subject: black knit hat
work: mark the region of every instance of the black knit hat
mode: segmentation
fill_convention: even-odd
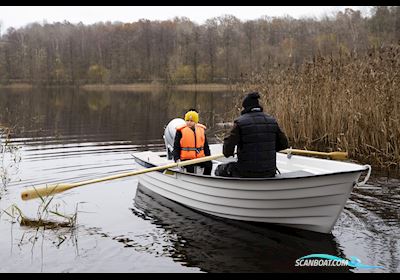
[[[252,93],[248,93],[244,99],[242,105],[244,108],[249,109],[257,107],[261,107],[260,106],[258,99],[260,98],[260,96],[258,92],[250,92]]]

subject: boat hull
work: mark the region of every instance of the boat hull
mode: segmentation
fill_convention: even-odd
[[[271,223],[323,233],[329,233],[332,229],[345,205],[355,184],[361,175],[361,171],[348,172],[344,174],[331,174],[322,176],[298,178],[254,180],[233,180],[229,178],[208,177],[169,171],[167,174],[160,172],[151,172],[140,175],[140,182],[143,186],[160,195],[186,206],[205,213],[220,217],[238,220]]]

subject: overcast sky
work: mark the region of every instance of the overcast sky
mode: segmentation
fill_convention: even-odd
[[[140,19],[159,20],[173,19],[175,16],[186,17],[200,24],[204,23],[207,19],[223,15],[233,15],[242,20],[246,20],[257,19],[263,16],[279,17],[280,16],[289,15],[295,18],[306,17],[320,17],[324,15],[331,15],[338,11],[344,11],[345,8],[351,8],[355,10],[359,10],[365,15],[370,8],[367,6],[0,6],[0,15],[1,31],[3,32],[10,27],[18,28],[24,26],[29,23],[46,21],[47,23],[60,22],[66,20],[72,23],[79,23],[90,24],[101,21],[105,22],[107,21],[134,22]]]

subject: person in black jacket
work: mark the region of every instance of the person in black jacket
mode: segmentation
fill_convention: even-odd
[[[226,158],[234,155],[235,146],[237,146],[237,161],[219,165],[215,173],[217,176],[232,177],[262,178],[269,177],[274,177],[276,173],[276,152],[288,148],[288,141],[286,136],[279,126],[275,118],[264,113],[263,109],[258,100],[260,96],[258,92],[252,92],[247,94],[242,103],[243,109],[240,116],[234,121],[234,125],[229,135],[224,138],[223,153]]]

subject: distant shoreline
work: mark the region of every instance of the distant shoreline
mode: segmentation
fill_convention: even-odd
[[[81,88],[87,90],[96,90],[127,91],[149,91],[166,88],[171,89],[189,91],[194,91],[198,90],[203,91],[225,91],[231,89],[231,85],[221,84],[189,84],[173,85],[145,83],[140,83],[136,84],[112,84],[108,85],[102,84],[92,84],[82,85]]]
[[[93,91],[101,91],[105,90],[116,91],[150,91],[167,88],[170,89],[186,91],[224,91],[231,90],[234,86],[227,84],[214,84],[216,83],[208,84],[203,83],[201,84],[190,84],[170,85],[155,83],[134,83],[130,84],[86,84],[78,86],[82,89]],[[15,84],[4,85],[0,85],[0,89],[2,88],[15,89],[31,89],[37,86],[31,84],[25,83],[13,83]],[[58,86],[50,85],[42,87],[70,87],[70,85],[62,85]]]
[[[15,89],[32,89],[33,87],[33,85],[32,84],[24,83],[13,83],[15,84],[10,84],[4,85],[0,84],[0,89],[4,88]]]

